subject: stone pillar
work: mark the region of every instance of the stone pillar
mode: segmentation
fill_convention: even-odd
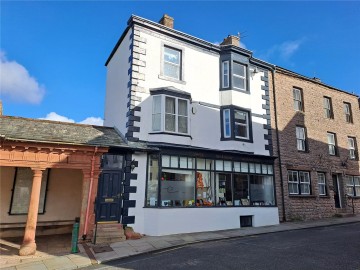
[[[33,180],[28,212],[26,225],[23,243],[20,248],[19,253],[20,256],[34,255],[36,251],[36,246],[35,239],[36,229],[38,214],[40,195],[41,188],[42,174],[43,170],[37,168],[33,170]]]

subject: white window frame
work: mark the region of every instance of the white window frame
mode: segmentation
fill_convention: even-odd
[[[229,73],[230,75],[229,66],[230,68],[229,64],[229,61],[223,61],[222,64],[222,88],[228,88],[229,86]],[[227,68],[224,67],[227,66]]]
[[[162,95],[153,95],[153,107],[154,105],[154,97],[156,100],[156,97],[160,97],[161,103],[161,117],[160,130],[154,130],[154,123],[152,122],[152,132],[162,132],[178,134],[189,135],[190,133],[190,129],[189,104],[189,100],[184,98],[181,98],[169,95],[165,95],[161,94]],[[165,129],[165,117],[167,113],[166,112],[166,97],[175,99],[175,114],[173,114],[175,117],[175,131],[170,131]],[[179,117],[185,117],[187,120],[187,131],[186,133],[182,132],[179,131]],[[179,112],[179,100],[181,100],[186,101],[187,107],[187,115],[180,115]],[[154,108],[153,109],[153,116],[154,116]],[[153,117],[152,120],[153,121],[154,117]]]
[[[352,159],[356,159],[356,154],[355,150],[356,152],[355,142],[355,138],[351,137],[348,137],[348,142],[349,154],[349,158]]]
[[[328,144],[329,154],[332,155],[336,155],[336,143],[335,134],[333,133],[328,132],[327,135]]]
[[[231,110],[229,109],[224,109],[223,112],[223,128],[224,138],[231,138],[232,131],[231,124]],[[227,124],[229,128],[229,133],[227,133]]]
[[[239,74],[235,74],[234,69],[235,71],[234,66],[232,70],[232,76],[235,77],[239,78],[244,80],[244,88],[237,87],[236,88],[234,84],[234,80],[232,80],[232,84],[233,88],[238,89],[244,91],[248,90],[247,89],[247,79],[246,81],[247,75],[247,66],[241,63],[233,61],[233,66],[236,64],[242,66],[244,70],[244,76],[243,76]]]
[[[291,192],[289,189],[289,194],[292,195],[310,195],[311,193],[311,183],[310,176],[309,172],[305,171],[302,171],[288,170],[288,186],[289,184],[293,185],[296,184],[295,187],[296,185],[297,192]],[[294,179],[294,176],[296,176],[296,180],[290,180],[290,175],[292,175],[292,179]],[[309,191],[304,191],[307,190]]]
[[[318,178],[318,182],[319,194],[321,196],[325,196],[327,195],[326,188],[326,178],[325,173],[319,172],[317,174]]]
[[[299,88],[295,88],[294,86],[293,91],[294,107],[295,111],[300,111],[300,112],[304,111],[303,105],[302,94],[302,90]]]
[[[346,181],[346,183],[347,195],[355,197],[360,197],[360,176],[345,175]]]
[[[163,48],[163,56],[162,54],[163,61],[162,66],[163,64],[163,76],[169,78],[177,80],[182,80],[182,60],[183,62],[182,55],[182,50],[166,45],[164,45]],[[179,63],[175,63],[169,62],[165,60],[165,53],[166,49],[168,49],[176,52],[179,53]],[[170,65],[176,67],[178,70],[178,76],[176,77],[166,75],[166,70],[165,66],[168,65]]]
[[[331,102],[331,98],[329,97],[323,97],[323,103],[324,113],[326,118],[332,119],[333,117]]]
[[[246,139],[246,140],[250,139],[250,133],[249,128],[250,130],[249,116],[249,112],[237,109],[234,109],[233,112],[233,116],[234,128],[235,130],[233,131],[234,133],[234,137],[238,139]],[[235,135],[235,131],[236,129],[236,125],[241,126],[245,126],[246,128],[246,137],[238,136]],[[244,113],[246,117],[246,124],[241,123],[237,122],[236,123],[235,116],[236,112]]]
[[[297,150],[300,151],[306,151],[306,142],[305,127],[296,126],[296,132],[297,146]]]
[[[352,116],[351,107],[350,103],[344,102],[344,107],[345,121],[348,123],[352,123]]]

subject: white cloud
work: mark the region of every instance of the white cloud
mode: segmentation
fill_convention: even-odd
[[[45,120],[57,121],[64,122],[74,123],[76,122],[72,119],[68,118],[64,116],[62,116],[54,112],[49,112],[51,113],[47,114],[45,118],[39,118]]]
[[[300,39],[290,41],[286,41],[280,44],[275,45],[273,46],[269,49],[262,55],[258,57],[265,60],[267,60],[272,59],[276,57],[278,57],[282,59],[283,60],[288,60],[298,51],[305,40],[305,37]]]
[[[78,123],[83,124],[95,125],[102,126],[103,124],[103,119],[99,117],[89,117],[84,120]]]
[[[17,102],[22,102],[34,104],[39,104],[42,100],[44,96],[45,92],[45,87],[39,84],[35,78],[31,76],[26,68],[20,64],[14,61],[7,60],[4,50],[0,50],[0,58],[1,62],[0,71],[0,89],[1,95],[7,96],[11,99]]]
[[[41,118],[39,119],[47,120],[64,122],[75,123],[75,121],[65,116],[60,115],[55,112],[49,112],[51,113],[47,114],[45,118]],[[102,119],[99,117],[88,117],[84,120],[77,123],[83,124],[94,125],[102,126],[103,124],[103,119]]]

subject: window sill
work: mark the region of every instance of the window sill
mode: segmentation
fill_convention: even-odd
[[[357,200],[360,199],[360,196],[347,196],[348,199],[353,199]]]
[[[224,87],[220,88],[220,91],[234,91],[246,94],[250,94],[250,91],[248,90],[243,90],[235,88],[229,88],[231,87],[223,88]]]
[[[328,195],[319,195],[319,198],[329,199],[331,197]]]
[[[289,195],[289,198],[316,198],[316,196],[314,195]]]
[[[173,82],[181,84],[186,85],[186,81],[180,80],[173,78],[162,75],[158,75],[158,78],[164,80]]]
[[[175,133],[169,132],[150,132],[149,135],[170,135],[177,136],[188,137],[192,139],[192,136],[188,134]]]
[[[244,142],[253,143],[253,139],[252,138],[250,139],[244,139],[233,137],[229,138],[225,138],[223,137],[222,136],[221,141],[235,141]]]

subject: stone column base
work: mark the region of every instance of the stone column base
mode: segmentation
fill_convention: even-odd
[[[37,246],[35,242],[32,243],[22,244],[19,251],[19,255],[22,256],[35,255],[37,247]]]

